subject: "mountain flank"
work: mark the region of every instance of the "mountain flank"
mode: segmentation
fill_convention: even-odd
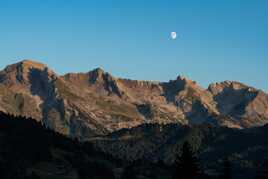
[[[86,73],[70,73],[60,76],[44,64],[30,60],[25,60],[8,66],[0,72],[0,110],[7,113],[21,116],[32,117],[46,126],[62,134],[83,140],[87,140],[92,137],[101,136],[106,135],[124,128],[131,128],[139,126],[143,124],[170,124],[189,125],[207,123],[217,126],[224,126],[232,128],[248,128],[265,125],[268,121],[268,95],[264,92],[236,81],[226,81],[209,85],[208,89],[204,89],[194,81],[181,76],[167,82],[160,82],[140,81],[127,79],[117,78],[110,74],[99,68],[93,70]]]

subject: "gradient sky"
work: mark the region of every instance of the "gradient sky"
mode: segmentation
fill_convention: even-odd
[[[101,67],[115,76],[134,79],[166,81],[174,79],[180,74],[196,81],[205,88],[209,83],[227,80],[237,80],[268,92],[268,0],[226,0],[222,1],[206,0],[193,1],[189,0],[182,1],[176,0],[55,0],[0,0],[0,68],[23,59],[33,59],[43,62],[60,74],[68,72],[85,72],[97,67]],[[176,31],[179,35],[175,41],[170,38],[170,31]]]

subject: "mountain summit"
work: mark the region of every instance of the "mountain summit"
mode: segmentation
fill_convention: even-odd
[[[47,66],[41,63],[30,60],[23,60],[23,61],[10,65],[7,66],[4,70],[0,72],[0,82],[3,83],[15,84],[18,83],[29,82],[29,79],[31,74],[33,70],[38,70],[42,71],[47,70],[49,74],[53,74],[54,73],[51,69],[50,71]]]
[[[268,122],[268,95],[262,91],[238,82],[227,81],[219,83],[211,84],[208,89],[201,88],[196,82],[181,76],[167,82],[159,82],[141,81],[117,78],[99,68],[87,73],[69,73],[63,76],[59,76],[45,65],[41,63],[30,60],[24,60],[15,64],[7,66],[4,70],[0,71],[0,110],[15,115],[21,115],[34,118],[58,132],[73,137],[77,137],[84,140],[92,136],[104,135],[123,128],[130,128],[147,123],[155,123],[159,124],[178,123],[184,125],[191,124],[210,123],[214,125],[219,125],[238,128],[247,128],[264,125]]]

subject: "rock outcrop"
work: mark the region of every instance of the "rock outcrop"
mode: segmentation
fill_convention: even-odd
[[[87,73],[71,73],[61,76],[58,75],[43,64],[29,60],[24,61],[8,66],[0,72],[0,110],[11,114],[31,117],[40,121],[49,128],[66,135],[79,138],[83,140],[93,136],[105,135],[123,128],[132,128],[147,123],[155,123],[159,124],[178,123],[184,125],[191,124],[210,123],[216,125],[221,125],[238,128],[246,128],[263,125],[268,122],[268,95],[262,91],[253,88],[237,82],[226,81],[221,83],[211,84],[208,89],[201,88],[196,82],[180,76],[176,79],[168,82],[159,82],[141,81],[117,78],[99,68]]]

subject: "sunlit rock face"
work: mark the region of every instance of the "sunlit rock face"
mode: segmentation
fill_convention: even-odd
[[[208,89],[212,93],[217,104],[217,108],[220,113],[225,116],[230,116],[235,122],[240,124],[241,127],[250,127],[263,125],[267,123],[268,119],[267,110],[268,112],[268,98],[267,94],[260,90],[257,90],[251,87],[249,87],[241,83],[237,82],[230,81],[226,81],[221,83],[211,84]]]
[[[161,124],[178,123],[182,125],[206,123],[210,123],[214,125],[221,125],[229,127],[244,128],[263,125],[267,123],[268,119],[268,95],[262,91],[253,88],[237,82],[226,81],[221,83],[211,84],[208,89],[201,88],[196,82],[181,76],[168,82],[161,82],[141,81],[117,78],[99,68],[87,73],[69,73],[63,76],[59,76],[45,65],[31,60],[25,60],[8,66],[0,72],[0,110],[6,112],[16,115],[21,115],[31,117],[41,122],[48,127],[63,134],[83,140],[94,136],[105,135],[123,128],[132,128],[142,124],[153,123]]]

